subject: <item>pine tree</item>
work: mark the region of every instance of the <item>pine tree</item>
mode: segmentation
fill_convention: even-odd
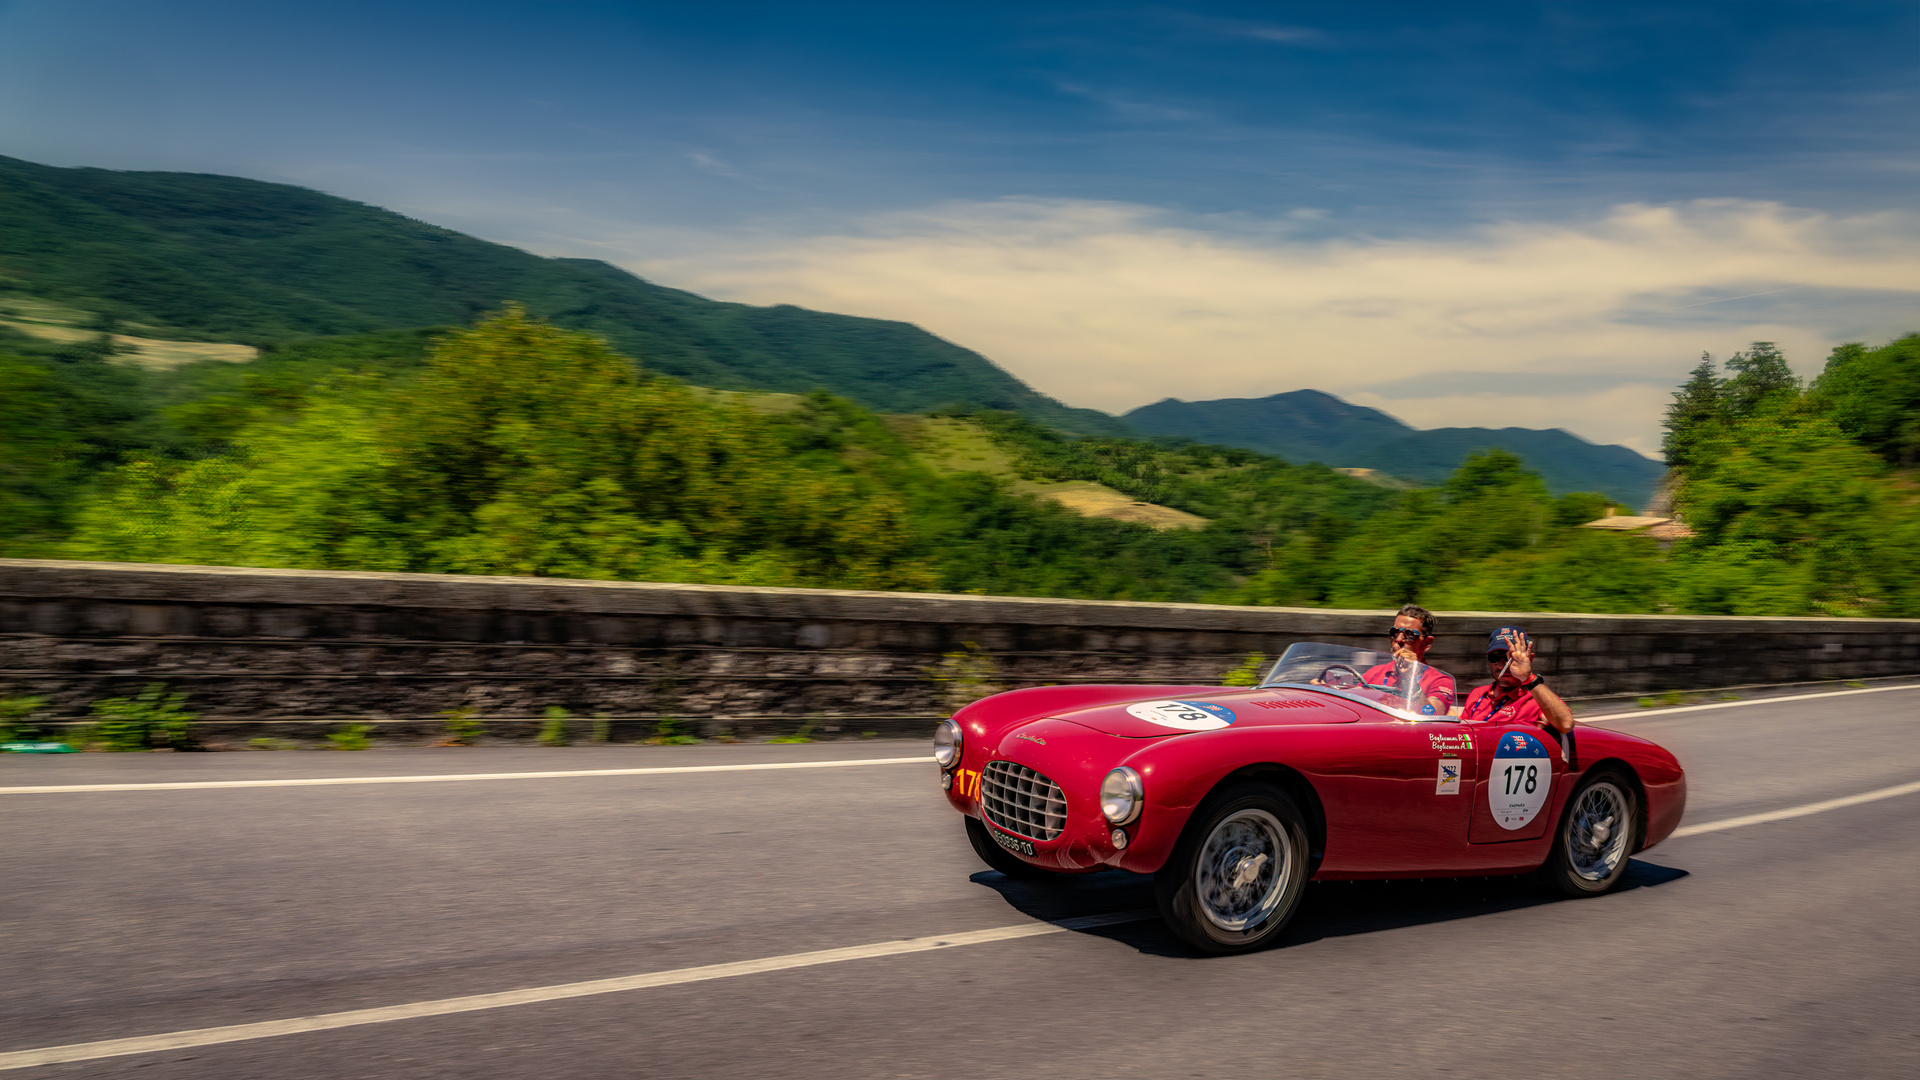
[[[1663,440],[1663,454],[1670,469],[1683,470],[1698,463],[1698,456],[1710,428],[1724,418],[1726,411],[1726,382],[1716,376],[1714,364],[1710,354],[1703,352],[1687,383],[1674,393],[1664,424],[1667,433]]]

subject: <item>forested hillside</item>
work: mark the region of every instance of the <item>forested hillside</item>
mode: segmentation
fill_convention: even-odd
[[[1540,473],[1552,492],[1599,491],[1633,506],[1645,506],[1664,471],[1663,466],[1621,445],[1594,445],[1560,429],[1464,428],[1417,430],[1381,411],[1351,404],[1319,391],[1302,390],[1256,399],[1225,399],[1191,402],[1168,399],[1124,414],[1123,421],[1144,435],[1180,437],[1247,448],[1297,461],[1316,461],[1335,467],[1370,468],[1429,487],[1441,482],[1475,453],[1497,448],[1519,456]]]
[[[593,332],[628,354],[645,356],[652,370],[711,387],[803,393],[822,388],[880,411],[903,412],[966,406],[1018,411],[1065,430],[1126,433],[1124,425],[1095,410],[1072,409],[1031,389],[983,357],[908,324],[817,312],[785,305],[764,307],[719,302],[648,282],[600,261],[541,257],[311,190],[219,175],[54,168],[0,156],[0,287],[77,305],[154,336],[269,344],[295,338],[465,324],[511,301],[556,325]]]
[[[61,346],[0,334],[0,554],[23,556],[949,591],[1123,599],[1387,607],[1410,599],[1450,609],[1920,615],[1920,513],[1910,477],[1887,462],[1915,456],[1916,339],[1837,350],[1823,377],[1804,392],[1759,350],[1730,359],[1726,379],[1706,364],[1676,399],[1671,450],[1682,471],[1681,504],[1698,535],[1667,550],[1650,538],[1578,529],[1610,505],[1601,494],[1551,495],[1542,479],[1505,451],[1474,455],[1438,488],[1400,492],[1242,449],[1066,435],[1018,414],[983,409],[948,415],[991,441],[1014,475],[979,471],[931,452],[922,420],[883,416],[842,398],[815,393],[777,407],[687,386],[593,338],[509,309],[456,332],[409,331],[308,341],[275,349],[249,365],[206,363],[153,372],[116,364],[107,340]],[[1019,480],[1092,482],[1205,520],[1194,529],[1086,517],[1016,490]]]

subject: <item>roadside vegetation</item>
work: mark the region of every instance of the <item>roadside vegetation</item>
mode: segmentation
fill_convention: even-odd
[[[605,344],[510,308],[471,325],[273,344],[252,363],[203,362],[150,370],[122,363],[108,328],[75,343],[0,331],[0,555],[115,560],[1376,608],[1412,600],[1445,609],[1776,614],[1920,615],[1920,514],[1913,477],[1920,441],[1920,338],[1879,347],[1842,346],[1813,385],[1801,387],[1769,345],[1696,369],[1669,416],[1668,458],[1678,471],[1677,507],[1695,534],[1666,548],[1650,537],[1577,528],[1619,506],[1598,494],[1552,495],[1522,460],[1498,450],[1474,456],[1440,487],[1404,491],[1242,449],[1063,434],[1016,413],[980,409],[888,417],[823,392],[774,399],[692,388]],[[448,741],[471,739],[450,716]]]

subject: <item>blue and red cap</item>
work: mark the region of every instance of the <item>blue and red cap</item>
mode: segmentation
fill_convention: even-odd
[[[1504,625],[1491,631],[1486,649],[1487,652],[1510,650],[1514,645],[1531,646],[1531,637],[1518,625]]]

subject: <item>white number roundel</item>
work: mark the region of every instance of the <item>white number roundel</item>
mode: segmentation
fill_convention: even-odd
[[[1517,830],[1529,824],[1544,808],[1550,795],[1552,779],[1551,757],[1542,740],[1524,732],[1510,731],[1501,734],[1487,782],[1489,807],[1496,823],[1506,830]]]
[[[1230,726],[1236,716],[1229,708],[1208,702],[1195,702],[1170,700],[1130,704],[1126,711],[1131,715],[1144,721],[1168,728],[1190,731],[1210,730]]]

